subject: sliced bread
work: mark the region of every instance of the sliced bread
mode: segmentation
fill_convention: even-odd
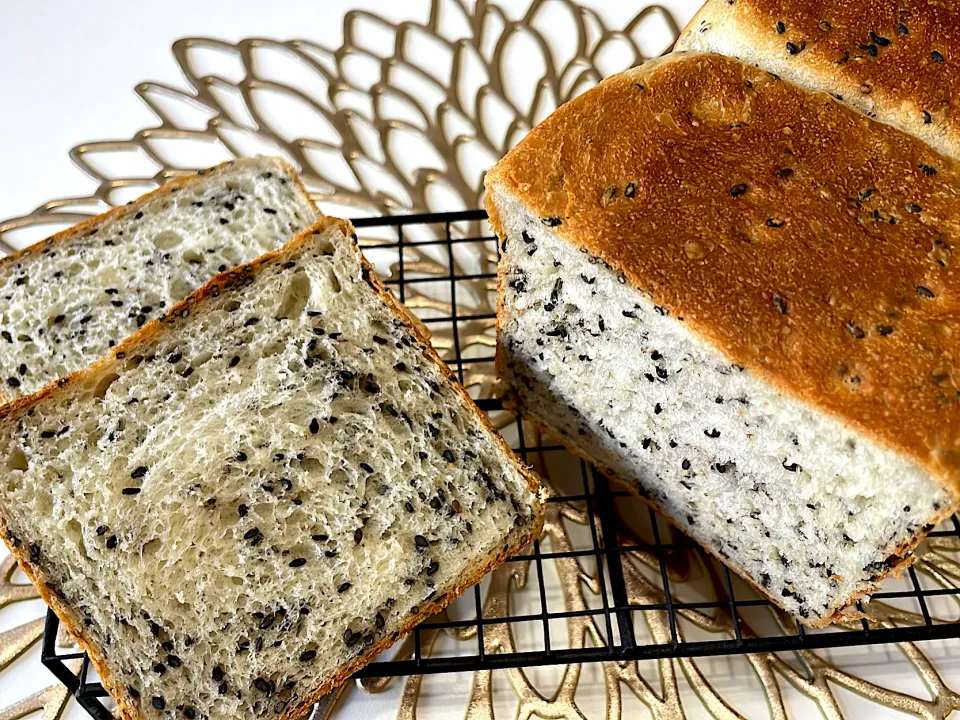
[[[318,213],[291,166],[275,157],[236,160],[168,184],[133,203],[91,219],[31,247],[0,260],[0,296],[4,301],[0,316],[0,392],[9,399],[35,392],[51,381],[85,367],[151,320],[159,317],[215,275],[275,249],[316,221]]]
[[[951,253],[960,229],[960,165],[910,136],[864,117],[825,94],[809,92],[735,60],[715,55],[677,53],[614,77],[565,105],[529,134],[486,177],[488,208],[501,243],[498,367],[525,412],[557,432],[566,445],[627,485],[784,608],[811,625],[828,625],[886,576],[911,561],[911,551],[924,534],[957,508],[960,475],[960,381],[953,369],[960,352],[960,279]]]
[[[925,140],[942,153],[960,158],[960,117],[954,109],[960,90],[960,8],[953,2],[893,2],[889,0],[708,0],[680,37],[676,49],[714,52],[738,58],[807,88],[828,92],[857,110]]]
[[[6,543],[45,598],[84,646],[125,718],[298,718],[315,700],[539,534],[543,516],[542,497],[534,478],[505,445],[427,342],[422,339],[362,257],[348,222],[326,218],[282,249],[217,277],[88,368],[0,409],[0,450],[5,464],[0,485],[0,523]]]

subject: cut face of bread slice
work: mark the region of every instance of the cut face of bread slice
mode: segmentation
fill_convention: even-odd
[[[895,3],[872,0],[803,0],[785,3],[781,0],[709,0],[687,27],[676,45],[679,50],[715,52],[740,59],[810,89],[828,92],[859,111],[923,139],[944,154],[960,158],[960,120],[951,107],[960,93],[960,54],[960,11],[954,3]]]
[[[557,431],[567,445],[625,483],[781,605],[812,626],[828,624],[892,570],[901,567],[920,538],[957,506],[957,439],[960,411],[947,357],[956,357],[955,320],[945,309],[959,286],[948,259],[945,227],[956,228],[958,166],[919,141],[859,116],[825,95],[808,93],[729,58],[680,54],[613,78],[568,104],[532,133],[487,176],[488,208],[502,243],[499,367],[526,413]],[[929,176],[918,165],[936,166],[940,173]]]
[[[188,178],[176,180],[133,203],[94,218],[0,261],[0,293],[5,301],[0,316],[0,392],[9,399],[29,394],[62,376],[85,367],[149,321],[163,316],[171,307],[215,275],[279,247],[314,222],[319,214],[290,165],[274,157],[233,161]]]
[[[0,451],[6,465],[0,486],[3,532],[8,544],[47,600],[91,653],[106,686],[128,718],[182,717],[189,707],[198,718],[298,717],[320,695],[339,683],[428,614],[443,606],[539,533],[543,504],[535,481],[485,420],[427,343],[420,339],[362,259],[348,223],[324,218],[316,228],[274,254],[220,276],[92,366],[37,394],[6,406],[0,420]]]

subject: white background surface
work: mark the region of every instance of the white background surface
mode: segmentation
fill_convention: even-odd
[[[140,129],[154,124],[154,116],[132,91],[137,83],[149,80],[185,85],[169,48],[176,39],[189,36],[215,37],[234,42],[247,37],[267,37],[283,40],[306,38],[335,49],[342,41],[342,17],[347,10],[361,7],[393,20],[427,20],[429,0],[272,0],[165,0],[156,3],[113,0],[58,0],[54,2],[0,0],[0,218],[24,215],[51,198],[88,194],[96,186],[69,161],[68,150],[83,141],[127,138]],[[621,27],[647,2],[581,0],[582,4],[594,9],[613,27]],[[661,0],[682,25],[700,5],[700,0]],[[500,6],[520,11],[529,3],[503,0]]]
[[[126,138],[155,120],[132,90],[137,83],[149,79],[181,86],[185,85],[169,49],[174,40],[188,36],[218,37],[230,41],[256,36],[285,39],[306,38],[333,48],[341,44],[342,15],[351,8],[366,8],[393,20],[427,20],[428,0],[395,0],[389,3],[366,0],[168,0],[156,3],[100,0],[45,2],[0,1],[0,218],[26,214],[48,199],[91,193],[95,184],[72,165],[67,153],[81,141]],[[828,656],[890,687],[923,695],[919,680],[895,647],[839,651]],[[744,660],[706,660],[701,667],[712,668],[713,683],[724,695],[740,697],[737,708],[751,717],[768,717],[768,710],[755,677]],[[53,678],[40,664],[36,647],[0,677],[0,708],[51,683]],[[467,677],[438,675],[425,681],[422,717],[462,717]],[[395,715],[400,685],[381,696],[364,697],[355,691],[343,717],[385,718]],[[598,11],[613,28],[634,16],[641,2],[579,0]],[[38,600],[0,612],[0,631],[43,613]],[[840,691],[841,706],[853,716],[880,717],[875,706],[862,705],[851,692]],[[603,687],[590,685],[601,678],[594,668],[585,668],[581,690],[598,700],[589,706],[602,709]],[[942,643],[925,647],[941,659],[940,669],[952,668],[954,678],[960,678],[960,664],[951,658],[955,649]],[[662,0],[682,25],[699,6],[699,0]],[[802,718],[819,715],[811,701],[797,697],[794,712]],[[81,718],[85,715],[73,705],[66,718]],[[643,716],[637,703],[624,717]],[[554,674],[544,671],[547,687]],[[512,1],[500,0],[509,9]],[[690,717],[702,716],[694,709]]]

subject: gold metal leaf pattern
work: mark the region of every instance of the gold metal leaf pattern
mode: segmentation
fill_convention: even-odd
[[[488,0],[433,0],[428,22],[392,24],[371,13],[355,11],[345,15],[342,47],[331,49],[313,41],[252,38],[234,44],[208,38],[187,38],[174,43],[173,54],[191,89],[187,91],[157,82],[142,82],[135,90],[159,121],[128,139],[86,143],[73,149],[71,159],[98,184],[91,196],[51,200],[26,216],[0,222],[0,244],[8,251],[144,193],[169,179],[231,157],[258,153],[282,155],[298,166],[321,208],[340,215],[393,214],[479,207],[483,172],[554,108],[597,83],[604,75],[647,60],[643,47],[668,48],[679,29],[668,12],[655,4],[644,8],[621,29],[609,29],[597,13],[570,0],[531,0],[519,16]],[[776,720],[800,716],[786,698],[788,690],[810,699],[829,720],[850,717],[836,689],[854,692],[871,708],[887,707],[933,720],[960,709],[960,701],[928,654],[912,643],[898,645],[903,667],[911,667],[928,694],[894,690],[829,660],[828,653],[756,654],[745,658],[765,694],[767,713]],[[449,256],[426,244],[404,247],[405,303],[424,319],[450,316],[451,300],[447,283],[416,282],[455,274],[488,276],[457,283],[458,314],[481,317],[460,322],[456,335],[463,357],[489,356],[494,345],[496,247],[490,242],[457,244]],[[735,698],[725,696],[702,659],[601,664],[605,719],[629,717],[630,701],[638,701],[657,720],[689,717],[692,690],[704,711],[718,718],[744,718]],[[524,669],[498,671],[517,700],[516,718],[587,718],[590,711],[578,697],[584,669],[575,664],[560,669],[552,692],[543,692]],[[551,598],[571,612],[597,606],[603,569],[571,557],[549,560]],[[333,718],[349,707],[353,688],[379,694],[402,682],[397,719],[419,718],[423,677],[367,679],[343,686],[319,702],[309,717],[315,720]],[[490,575],[482,604],[485,618],[504,617],[534,589],[534,568],[527,562],[507,564]],[[727,591],[715,562],[698,552],[671,554],[666,567],[672,587],[726,600]],[[582,503],[550,503],[542,543],[558,553],[575,549],[591,518]],[[928,542],[914,571],[932,586],[950,588],[960,581],[960,550],[956,538],[934,538]],[[630,603],[660,603],[664,596],[655,555],[634,551],[623,567]],[[55,685],[0,709],[0,720],[18,720],[41,710],[41,720],[58,719],[69,701],[65,688]],[[732,635],[732,615],[722,605],[713,614],[681,609],[678,634]],[[469,720],[497,718],[493,672],[473,674],[464,716]],[[0,672],[36,642],[43,629],[39,618],[0,633]],[[606,642],[606,627],[594,615],[568,617],[562,639],[571,649]],[[365,250],[386,280],[401,277],[396,248],[380,248],[391,237],[361,232]],[[0,565],[0,607],[39,597],[31,585],[13,583],[15,565],[8,556]],[[485,625],[483,644],[486,653],[513,652],[525,639],[506,624]],[[489,362],[464,365],[464,382],[476,397],[492,397],[497,383]],[[636,633],[654,642],[670,641],[671,629],[663,611],[637,612]],[[885,627],[916,623],[918,612],[874,601],[869,607],[874,622]],[[445,639],[476,644],[476,629],[424,629],[420,647],[429,654]],[[516,46],[543,72],[516,88],[517,65],[509,60]],[[446,360],[455,357],[454,329],[432,323],[433,342]],[[623,508],[618,541],[636,544],[648,531]],[[568,481],[542,454],[530,459],[553,487]],[[475,239],[489,232],[475,223],[455,223],[452,236]],[[756,622],[777,624],[787,633],[794,627],[788,617],[769,611]],[[947,597],[936,611],[954,620],[960,612],[956,599]],[[516,433],[511,414],[495,413],[494,421],[509,436]],[[658,21],[667,33],[658,47],[645,28]],[[393,652],[395,658],[411,657],[414,642],[408,637]],[[416,240],[443,238],[445,227],[427,227]],[[438,60],[425,63],[417,49],[430,43]],[[745,638],[757,633],[749,617],[738,626]],[[524,426],[527,438],[541,439],[535,428]]]

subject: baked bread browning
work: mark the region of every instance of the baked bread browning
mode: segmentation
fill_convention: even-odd
[[[609,79],[553,113],[487,175],[488,210],[505,247],[500,274],[499,368],[527,413],[560,433],[565,443],[629,485],[777,602],[813,626],[826,624],[905,561],[920,538],[956,507],[960,482],[960,405],[952,369],[958,348],[955,303],[959,287],[951,255],[960,210],[958,165],[917,139],[862,116],[827,95],[807,91],[732,59],[711,55],[679,53]]]
[[[166,311],[216,274],[275,249],[313,223],[319,214],[291,165],[278,158],[243,158],[171,182],[129,204],[86,221],[19,252],[0,259],[0,293],[5,301],[0,317],[0,391],[8,400],[32,393],[62,376],[85,367],[151,320],[162,317]]]
[[[533,475],[519,462],[363,259],[349,223],[327,217],[282,249],[217,277],[88,368],[0,409],[0,451],[6,462],[0,492],[0,529],[10,550],[47,601],[89,654],[124,718],[193,717],[295,717],[426,617],[444,606],[540,533],[544,501]]]
[[[805,87],[832,93],[856,109],[924,140],[943,153],[960,158],[960,118],[954,104],[960,93],[960,10],[952,3],[921,0],[740,0],[709,0],[681,35],[676,49],[714,52],[736,57]]]

